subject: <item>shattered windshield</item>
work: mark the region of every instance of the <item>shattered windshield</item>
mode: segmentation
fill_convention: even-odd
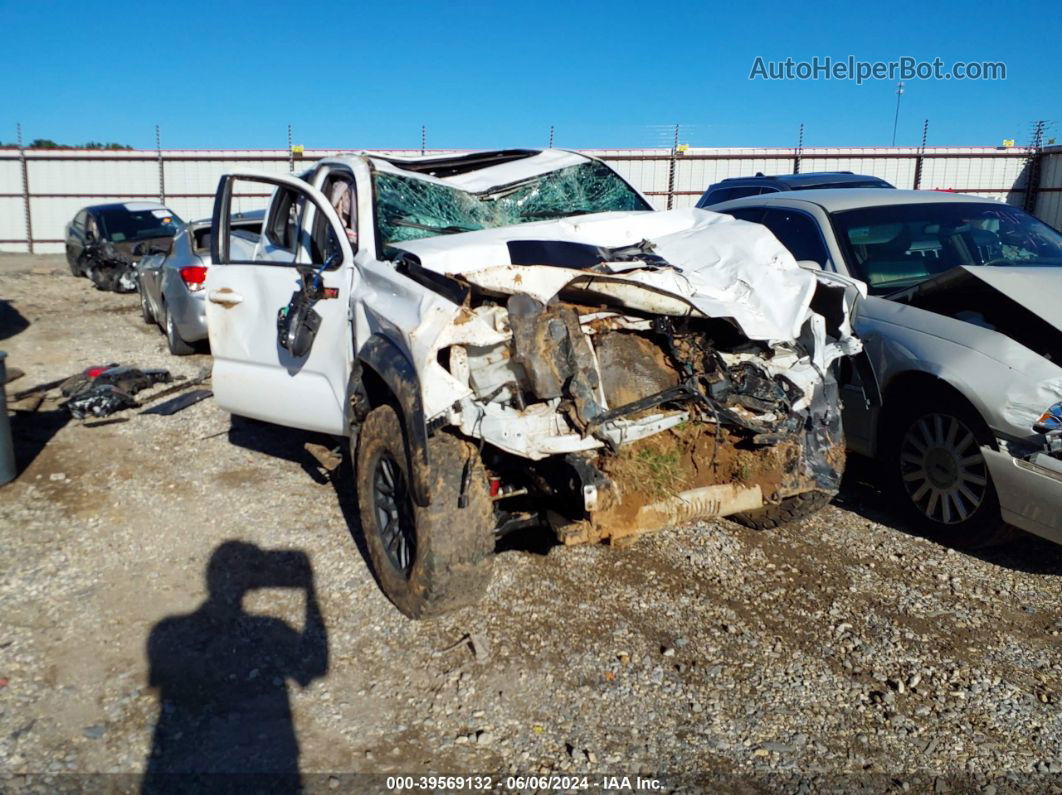
[[[387,172],[376,172],[373,178],[378,232],[383,245],[444,234],[471,231],[600,212],[651,210],[649,206],[634,190],[606,165],[597,161],[591,161],[537,176],[528,180],[474,194],[449,186]]]
[[[867,282],[869,292],[883,294],[911,286],[957,266],[985,265],[1002,266],[1062,266],[1062,235],[1021,210],[999,203],[950,202],[901,205],[886,205],[834,213],[832,217],[852,273]]]
[[[132,210],[124,208],[103,209],[99,214],[109,239],[116,242],[141,240],[159,237],[173,237],[181,227],[182,220],[167,209],[154,209]]]

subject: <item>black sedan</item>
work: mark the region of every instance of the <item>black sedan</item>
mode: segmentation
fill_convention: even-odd
[[[132,267],[140,256],[153,250],[168,250],[176,233],[182,228],[183,223],[177,215],[163,205],[152,202],[126,202],[92,206],[81,209],[66,227],[66,254],[71,273],[76,276],[89,275],[100,289],[135,289],[135,283],[132,279]]]

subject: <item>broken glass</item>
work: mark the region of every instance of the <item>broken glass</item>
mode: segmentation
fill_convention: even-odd
[[[643,199],[609,167],[597,161],[591,161],[540,175],[527,180],[474,194],[451,186],[381,171],[374,175],[377,221],[380,237],[387,244],[445,234],[477,230],[600,212],[644,210],[650,209]]]

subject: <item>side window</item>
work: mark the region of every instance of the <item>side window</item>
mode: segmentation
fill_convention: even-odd
[[[799,212],[783,209],[767,208],[761,221],[790,252],[796,260],[811,260],[824,267],[829,258],[818,227],[811,218]]]
[[[289,262],[294,263],[299,239],[299,226],[304,203],[304,196],[289,188],[279,186],[273,199],[265,225],[265,241],[267,245],[263,247],[262,256],[272,262]]]
[[[303,263],[317,265],[326,263],[325,252],[328,247],[328,235],[335,237],[331,225],[316,204],[321,200],[307,183],[294,185],[275,182],[268,177],[233,176],[224,178],[216,209],[227,216],[227,233],[216,240],[205,239],[203,244],[216,244],[219,264],[263,264],[292,266]],[[262,222],[255,218],[267,206]],[[220,230],[212,230],[221,236]]]
[[[322,186],[322,191],[337,214],[352,251],[357,252],[358,248],[357,225],[357,200],[355,184],[350,174],[329,175]],[[316,213],[311,243],[311,257],[314,262],[324,263],[342,251],[337,237],[323,213]]]
[[[727,188],[719,188],[712,191],[702,198],[698,206],[705,207],[726,201],[731,197],[731,189]]]
[[[726,210],[724,212],[729,215],[740,220],[748,221],[754,223],[760,223],[764,213],[764,207],[739,207]]]
[[[759,186],[743,186],[741,187],[736,187],[731,189],[728,199],[737,199],[761,194],[763,192],[763,188]]]

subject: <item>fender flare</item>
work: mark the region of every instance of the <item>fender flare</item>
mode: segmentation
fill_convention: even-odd
[[[372,370],[386,386],[394,399],[405,429],[408,470],[411,475],[411,492],[416,503],[424,508],[430,504],[428,433],[419,381],[412,361],[393,340],[375,333],[358,352],[355,364],[355,371]],[[352,387],[364,387],[358,371],[356,380]],[[350,395],[354,400],[360,396]]]

